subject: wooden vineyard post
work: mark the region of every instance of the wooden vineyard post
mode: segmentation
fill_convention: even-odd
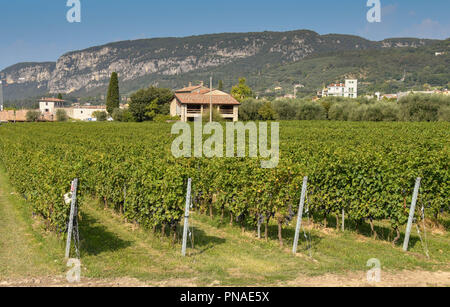
[[[71,200],[71,204],[69,220],[68,228],[66,245],[65,256],[66,259],[69,259],[70,253],[71,244],[71,240],[73,233],[73,229],[75,210],[76,203],[77,199],[78,179],[74,179],[72,182],[71,189],[72,195]]]
[[[403,250],[406,252],[408,249],[409,242],[411,230],[415,212],[416,204],[420,187],[421,182],[421,178],[417,178],[414,190],[409,216],[408,222],[406,230],[404,242],[403,246]]]
[[[346,231],[345,230],[345,210],[346,209],[342,208],[342,232]]]
[[[303,212],[303,209],[305,201],[307,186],[308,176],[304,177],[303,182],[301,196],[299,208],[295,235],[293,246],[293,250],[292,251],[294,255],[297,253],[297,249],[301,224]]]
[[[183,237],[182,246],[182,256],[186,256],[187,237],[189,224],[189,213],[191,202],[191,187],[192,179],[190,178],[189,177],[188,181],[185,210],[184,221]]]

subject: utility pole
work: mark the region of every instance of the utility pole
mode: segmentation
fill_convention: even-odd
[[[212,110],[212,83],[213,79],[211,75],[210,80],[210,94],[209,92],[210,98],[210,121],[211,123],[213,119],[212,116],[213,118],[212,113],[213,115]]]

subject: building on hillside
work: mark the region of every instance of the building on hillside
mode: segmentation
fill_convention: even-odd
[[[240,103],[230,95],[224,92],[213,89],[212,91],[201,84],[196,86],[189,85],[189,86],[175,91],[175,96],[170,106],[170,112],[171,116],[179,116],[183,122],[192,121],[205,115],[209,114],[210,103],[218,111],[223,118],[227,120],[238,121],[238,112]]]
[[[357,98],[358,96],[358,80],[356,79],[347,79],[346,78],[345,83],[334,83],[329,85],[321,91],[320,90],[317,94],[318,97],[326,97],[333,96],[338,97]]]

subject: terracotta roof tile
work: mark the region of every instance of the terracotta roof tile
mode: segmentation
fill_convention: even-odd
[[[195,86],[191,86],[185,87],[181,89],[174,91],[177,93],[188,93],[192,92],[196,90],[202,90],[207,89],[207,88],[201,85],[197,85]]]
[[[210,92],[210,89],[200,89],[198,92],[198,94],[202,94],[202,95],[206,94]]]
[[[71,107],[74,109],[91,109],[106,110],[106,106],[102,105],[96,105],[92,106],[79,106]]]
[[[210,97],[212,97],[212,104],[217,105],[240,105],[240,103],[230,95],[212,95],[192,94],[176,93],[175,96],[178,101],[183,104],[201,104],[205,105],[210,104]]]
[[[65,102],[65,100],[63,100],[55,98],[42,98],[38,101],[45,102]]]

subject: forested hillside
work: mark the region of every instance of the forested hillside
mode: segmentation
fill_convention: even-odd
[[[225,89],[229,90],[239,77],[247,77],[251,86],[259,93],[271,88],[278,83],[286,87],[299,83],[305,83],[304,91],[315,91],[317,86],[346,74],[353,74],[375,80],[378,87],[386,79],[401,79],[404,68],[411,73],[417,72],[418,78],[435,82],[438,67],[448,67],[448,55],[431,60],[433,48],[437,49],[448,48],[448,43],[432,40],[408,38],[389,39],[379,42],[370,41],[356,36],[335,34],[323,35],[307,30],[285,32],[229,33],[195,36],[180,38],[160,38],[118,42],[67,53],[59,58],[56,63],[19,63],[0,72],[0,77],[9,84],[4,90],[5,100],[12,104],[24,104],[25,100],[48,93],[52,94],[63,93],[78,97],[93,97],[92,100],[99,101],[99,97],[105,94],[110,75],[115,71],[119,76],[121,93],[127,96],[134,91],[152,84],[170,88],[178,88],[190,82],[202,81],[209,82],[209,78],[212,74],[217,85],[218,80],[223,80]],[[415,71],[416,67],[404,67],[411,62],[416,63],[423,53],[427,56],[423,70]],[[399,65],[388,65],[384,60],[387,56],[403,58],[408,55]],[[373,68],[383,61],[378,74],[372,76]],[[445,76],[437,76],[437,83],[441,83]],[[439,47],[432,47],[436,43],[440,43]]]
[[[250,84],[260,92],[280,86],[293,93],[293,84],[301,84],[306,87],[298,89],[301,95],[313,95],[322,86],[331,82],[342,81],[346,77],[359,79],[359,93],[372,93],[378,91],[385,93],[393,93],[413,89],[422,90],[426,85],[442,87],[447,87],[450,81],[450,39],[432,45],[415,48],[389,49],[333,52],[311,56],[295,63],[268,68],[252,75],[249,79]],[[436,57],[436,52],[445,53]]]

